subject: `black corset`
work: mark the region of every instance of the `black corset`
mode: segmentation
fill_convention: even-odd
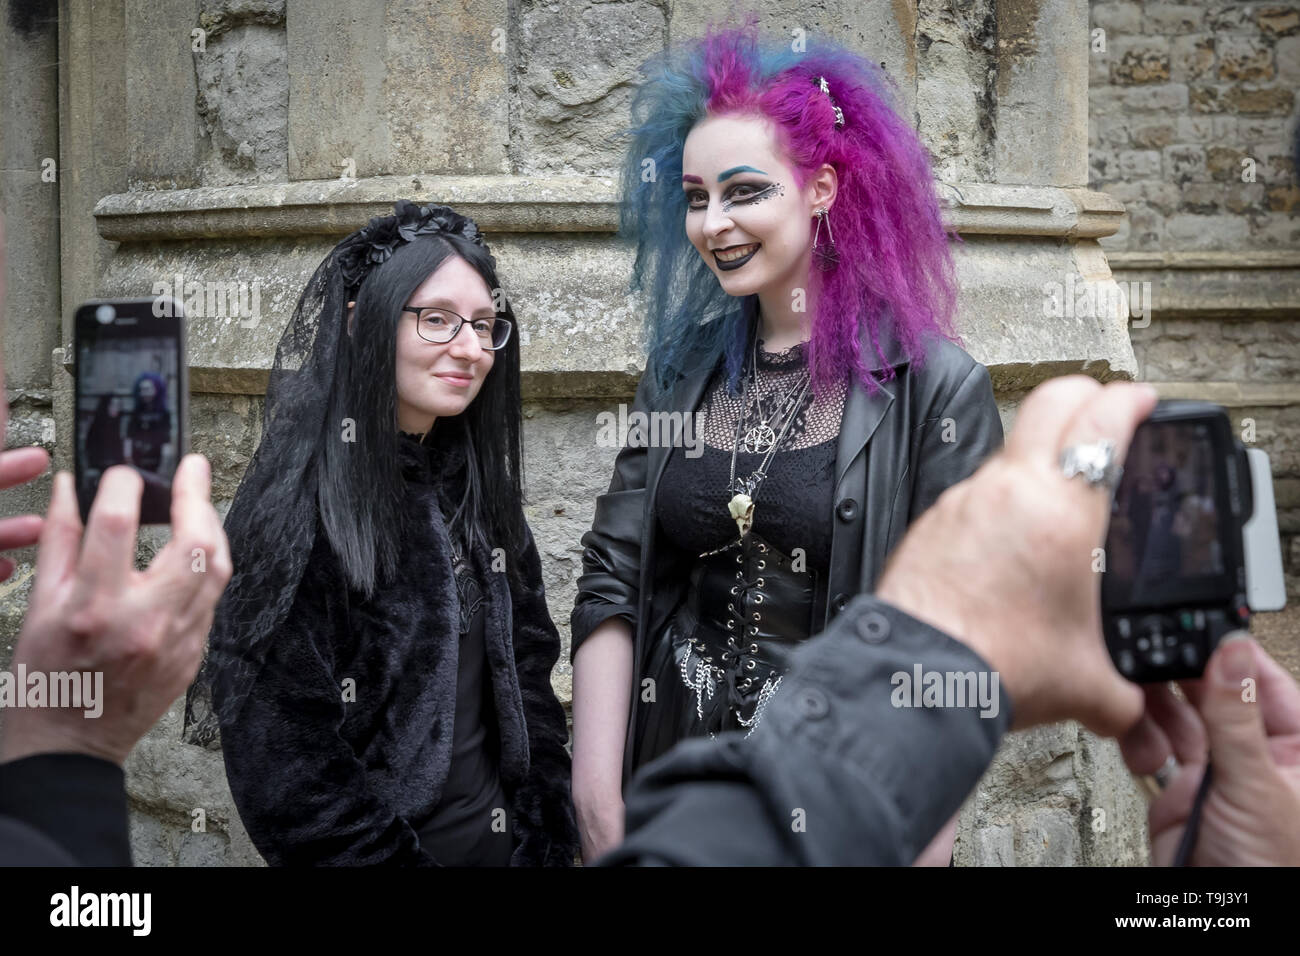
[[[791,651],[812,635],[817,575],[811,567],[794,571],[792,559],[752,533],[745,537],[742,547],[700,559],[693,568],[687,606],[699,624],[692,641],[696,651],[713,667],[716,677],[729,680],[743,696],[755,693],[765,680],[783,675]]]

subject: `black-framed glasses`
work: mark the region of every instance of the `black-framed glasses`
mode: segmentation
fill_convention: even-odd
[[[466,319],[448,309],[427,307],[421,308],[403,306],[402,311],[416,314],[417,333],[427,341],[437,344],[448,344],[458,335],[463,325],[468,322],[479,340],[480,346],[486,350],[497,350],[503,347],[509,339],[511,328],[510,321],[499,317]]]

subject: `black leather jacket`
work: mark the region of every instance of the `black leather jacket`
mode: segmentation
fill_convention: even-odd
[[[968,477],[1002,441],[1002,428],[987,369],[946,339],[931,342],[922,368],[912,368],[897,340],[882,334],[881,351],[898,374],[872,396],[857,382],[846,399],[838,443],[833,499],[835,512],[829,573],[817,599],[817,618],[828,624],[856,594],[872,591],[888,556],[911,522],[937,499],[944,489]],[[639,668],[651,638],[659,633],[685,595],[694,555],[683,554],[657,534],[658,522],[653,509],[659,480],[672,448],[625,447],[618,455],[608,491],[597,499],[592,529],[583,536],[583,572],[572,617],[572,654],[592,631],[611,616],[623,617],[634,629],[634,687],[640,687]],[[712,368],[679,379],[657,410],[691,412],[698,408],[712,373]],[[633,410],[649,411],[653,384],[648,374],[638,387]],[[629,720],[623,782],[632,776],[634,719]],[[864,339],[863,356],[875,355],[875,349]],[[634,718],[639,694],[631,694]],[[878,359],[872,370],[886,367]]]

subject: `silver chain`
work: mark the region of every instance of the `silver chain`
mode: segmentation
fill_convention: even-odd
[[[697,719],[703,720],[703,704],[704,692],[707,691],[707,697],[711,700],[714,693],[714,683],[711,676],[711,669],[703,660],[697,661],[694,679],[690,675],[689,662],[692,648],[688,645],[685,655],[682,660],[680,668],[681,677],[685,686],[695,694],[696,700]]]
[[[774,682],[769,678],[765,680],[760,692],[753,714],[748,720],[737,715],[738,722],[743,726],[751,728],[746,735],[746,740],[752,735],[759,725],[766,707],[776,692],[783,678],[778,676]]]

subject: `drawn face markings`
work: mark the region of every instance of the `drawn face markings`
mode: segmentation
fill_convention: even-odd
[[[729,213],[737,206],[753,204],[784,195],[784,185],[777,181],[755,182],[746,180],[735,182],[724,191],[721,208],[724,213]],[[694,190],[689,186],[705,184],[701,177],[685,173],[681,179],[687,192],[688,211],[697,211],[707,208],[709,199],[706,190]],[[740,165],[724,170],[718,177],[718,183],[723,184],[737,174],[747,173],[763,177],[769,176],[764,171],[750,165]]]
[[[685,234],[728,295],[743,296],[798,283],[807,266],[811,234],[806,198],[796,184],[798,172],[785,156],[771,122],[753,116],[711,115],[696,123],[682,147],[682,181]]]
[[[738,205],[750,205],[759,203],[769,199],[784,196],[784,186],[778,182],[774,182],[747,195],[742,190],[739,194],[733,193],[722,202],[721,208],[725,213],[729,213]]]

